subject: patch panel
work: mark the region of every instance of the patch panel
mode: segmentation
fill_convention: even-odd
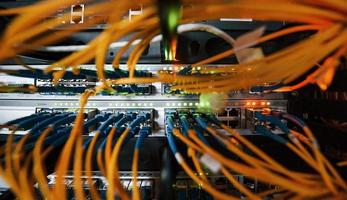
[[[277,111],[286,112],[286,107],[281,105],[277,105],[276,101],[270,101],[273,106],[261,105],[263,101],[255,100],[251,102],[256,102],[260,104],[248,106],[246,102],[238,104],[241,106],[227,106],[222,109],[216,113],[207,113],[208,114],[212,114],[222,123],[232,128],[240,130],[250,130],[252,133],[255,129],[255,125],[257,121],[256,117],[254,115],[254,111]],[[166,116],[169,114],[173,115],[178,118],[178,113],[185,113],[192,118],[193,113],[198,113],[198,107],[192,107],[190,108],[169,108],[165,109],[164,114]],[[204,116],[206,113],[200,113]]]
[[[111,113],[116,114],[133,115],[137,116],[140,115],[149,115],[149,116],[145,121],[141,123],[140,128],[145,127],[150,127],[152,130],[154,126],[154,110],[152,109],[104,109],[106,110],[101,110],[100,113]],[[126,124],[128,124],[127,122]]]
[[[86,120],[88,120],[92,119],[98,115],[99,114],[107,116],[109,116],[113,114],[118,115],[128,115],[135,119],[136,116],[143,115],[148,115],[149,117],[144,121],[140,124],[139,128],[146,127],[148,127],[153,128],[154,124],[154,110],[152,109],[121,109],[123,108],[117,109],[110,109],[112,108],[104,109],[100,110],[95,108],[87,108],[85,112],[86,116]],[[77,107],[76,109],[70,108],[37,108],[36,111],[38,113],[52,113],[50,114],[59,113],[68,113],[66,112],[77,113],[78,111]],[[130,122],[131,121],[127,121],[123,126],[126,127]]]
[[[115,91],[115,92],[111,94],[115,95],[148,95],[152,94],[153,87],[152,84],[139,84],[135,85],[129,84],[131,85],[117,85],[111,86]],[[104,92],[103,94],[105,94]]]
[[[47,94],[45,95],[55,94],[70,95],[78,93],[83,93],[86,89],[95,87],[96,83],[95,82],[91,82],[86,79],[61,79],[57,84],[53,83],[51,79],[38,79],[35,81],[37,89],[40,94]]]
[[[185,173],[179,172],[177,175],[172,188],[175,199],[183,200],[188,199],[198,199],[213,200],[212,196],[205,191],[204,191],[202,187],[191,180]],[[161,179],[160,176],[160,172],[156,171],[138,171],[138,184],[140,188],[142,199],[159,199],[159,187]],[[224,176],[220,174],[206,174],[209,181],[214,187],[228,193],[232,193],[243,198],[242,194],[236,190],[232,184],[226,180]],[[235,174],[234,178],[242,184],[248,187],[252,192],[261,192],[272,189],[278,189],[277,187],[269,184],[265,184],[251,178]],[[101,195],[105,195],[108,185],[106,178],[97,171],[94,171],[91,178],[94,184],[94,187],[99,191]],[[132,175],[131,171],[120,171],[119,176],[123,187],[130,193],[133,187]],[[74,183],[74,175],[70,170],[65,177],[65,184],[68,190],[72,190]],[[49,187],[55,187],[57,175],[53,173],[47,176]],[[87,176],[81,176],[82,181],[82,186],[88,197],[90,187],[87,183]]]
[[[34,82],[36,83],[37,90],[40,94],[49,95],[55,94],[60,95],[73,95],[83,93],[87,89],[91,89],[98,85],[98,82],[86,79],[62,79],[57,83],[53,83],[51,79],[38,79]],[[100,95],[148,95],[152,94],[153,87],[152,84],[141,84],[139,85],[125,84],[123,85],[110,85],[115,91],[102,91]]]
[[[223,109],[220,113],[202,113],[197,110],[198,109],[193,108],[191,109],[166,109],[165,112],[165,116],[170,116],[170,115],[177,119],[179,119],[181,115],[187,116],[187,120],[188,119],[190,124],[193,126],[195,125],[194,118],[195,114],[201,115],[208,118],[209,114],[215,116],[217,120],[218,120],[222,123],[233,128],[241,128],[241,108],[227,108]],[[237,116],[234,115],[232,112],[237,112]],[[231,112],[233,116],[228,114]]]
[[[156,199],[158,194],[160,179],[160,173],[153,171],[138,171],[138,185],[140,188],[142,199]],[[107,179],[98,172],[99,171],[94,171],[91,178],[95,188],[99,191],[101,196],[106,195],[106,191],[108,187]],[[131,172],[125,171],[121,171],[119,174],[121,183],[126,190],[130,193],[132,191],[133,185],[132,176]],[[68,190],[73,190],[74,182],[75,182],[73,173],[70,170],[65,177],[64,182]],[[87,195],[87,200],[89,195],[88,194],[90,189],[90,185],[88,185],[86,176],[81,176],[81,180],[82,186]],[[57,174],[51,174],[47,176],[48,180],[48,185],[53,188],[56,184]],[[69,198],[73,198],[73,194],[72,196]]]
[[[152,128],[153,133],[149,136],[165,137],[165,116],[167,112],[171,110],[174,111],[180,110],[193,111],[197,110],[199,103],[198,99],[189,99],[178,97],[164,97],[155,95],[143,96],[105,96],[99,95],[91,97],[86,106],[86,111],[89,112],[98,108],[98,112],[101,111],[106,112],[106,110],[114,111],[111,110],[138,110],[147,109],[152,110],[152,119],[153,123]],[[68,110],[75,113],[79,108],[78,97],[70,96],[52,95],[43,95],[38,98],[40,99],[32,99],[31,94],[20,94],[17,99],[8,98],[3,94],[3,99],[0,99],[1,104],[6,108],[6,121],[4,117],[2,123],[33,113],[38,112],[38,109],[47,108],[58,110],[61,109],[61,112]],[[270,106],[261,106],[261,102],[266,102],[263,100],[252,100],[252,102],[256,102],[256,106],[248,106],[246,100],[230,99],[226,104],[221,113],[214,113],[218,120],[233,128],[240,130],[242,134],[247,132],[251,118],[247,115],[251,109],[269,108],[275,110],[286,111],[286,100],[265,100],[271,104]],[[25,108],[29,111],[24,114],[21,110]],[[0,130],[1,134],[7,134],[6,130]],[[19,134],[20,132],[15,133]]]
[[[179,173],[177,176],[176,183],[174,186],[175,196],[176,194],[177,199],[184,199],[184,197],[192,197],[190,196],[200,197],[195,199],[214,199],[210,195],[203,190],[200,186],[195,183],[184,174]],[[224,192],[238,196],[242,199],[245,198],[223,175],[219,174],[206,174],[210,183],[217,189]],[[264,184],[253,178],[237,174],[233,174],[234,178],[240,183],[244,185],[249,188],[253,192],[258,193],[272,189],[279,189],[275,186],[270,184]]]
[[[1,85],[10,86],[13,84],[31,84],[37,88],[36,94],[53,95],[73,95],[83,93],[86,89],[94,87],[101,84],[98,79],[95,69],[89,69],[84,67],[78,68],[78,75],[71,71],[66,71],[59,81],[53,82],[53,74],[56,72],[46,73],[40,68],[34,68],[31,70],[25,70],[20,66],[7,66],[1,70],[6,70],[6,75],[1,75],[3,80]],[[101,95],[148,95],[152,94],[153,87],[152,84],[125,84],[121,85],[111,85],[115,91],[109,92],[104,91]],[[105,76],[109,79],[116,79],[130,76],[129,75],[129,71],[122,69],[112,69],[104,70]],[[152,77],[152,72],[145,70],[135,70],[135,77]]]

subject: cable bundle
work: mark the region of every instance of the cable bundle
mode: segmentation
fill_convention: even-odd
[[[150,114],[145,112],[136,114],[132,113],[125,114],[119,113],[112,114],[108,113],[98,114],[91,119],[85,120],[84,107],[89,96],[93,95],[96,91],[88,91],[83,94],[80,102],[82,106],[78,113],[70,112],[41,112],[6,123],[3,127],[11,127],[13,131],[9,136],[5,145],[0,153],[3,157],[0,169],[0,174],[19,198],[30,199],[36,199],[34,184],[38,182],[38,188],[46,199],[66,199],[67,190],[64,180],[70,164],[73,170],[74,191],[76,199],[84,199],[86,195],[82,186],[82,175],[87,176],[87,183],[92,199],[101,199],[100,195],[93,182],[92,178],[93,164],[92,159],[95,151],[98,169],[107,180],[107,199],[113,199],[115,194],[124,199],[140,199],[139,189],[137,185],[137,162],[142,141],[152,130],[142,124],[150,118]],[[206,166],[213,172],[221,172],[235,188],[250,199],[261,199],[266,196],[276,193],[284,197],[293,197],[301,199],[314,198],[322,198],[331,196],[342,197],[346,194],[347,186],[345,182],[334,167],[324,156],[320,151],[316,138],[304,122],[292,115],[275,111],[267,112],[255,112],[254,117],[258,121],[255,125],[255,132],[278,142],[286,147],[311,168],[313,172],[306,172],[294,171],[279,163],[234,129],[230,128],[222,123],[212,114],[203,114],[193,111],[189,113],[177,110],[177,114],[166,113],[165,125],[168,143],[177,161],[188,175],[203,189],[218,199],[237,199],[239,197],[224,193],[213,187],[207,177]],[[136,134],[140,137],[136,141],[132,167],[133,185],[132,197],[130,197],[120,182],[118,160],[122,146]],[[255,193],[232,177],[236,173],[255,178],[261,182],[279,186],[279,189]],[[63,144],[56,167],[56,184],[52,187],[48,186],[44,162],[49,153]],[[206,134],[218,141],[218,145],[235,155],[242,160],[235,160],[220,153],[206,138]],[[187,146],[187,156],[192,159],[193,167],[187,164],[187,158],[183,157],[176,145],[175,136]],[[93,137],[83,142],[82,134],[100,122]],[[17,129],[30,129],[26,135],[20,139],[14,139],[14,135]],[[282,121],[283,119],[291,122],[302,129],[302,133],[288,128]],[[280,136],[272,132],[274,127],[281,130],[286,137]],[[227,136],[222,131],[232,135]]]
[[[137,165],[141,143],[151,132],[151,127],[144,123],[151,119],[150,112],[134,113],[135,112],[109,114],[111,113],[100,113],[90,119],[85,120],[84,107],[86,101],[81,100],[82,107],[77,113],[71,112],[48,112],[44,111],[8,122],[5,126],[12,128],[12,132],[9,136],[5,145],[1,152],[1,158],[0,174],[4,179],[16,196],[23,199],[36,199],[37,195],[35,187],[35,183],[37,183],[42,196],[48,199],[67,199],[67,189],[65,183],[65,178],[67,171],[71,168],[73,172],[74,191],[76,199],[84,199],[86,195],[82,186],[82,175],[87,176],[86,181],[90,191],[91,198],[96,199],[101,199],[99,191],[96,189],[92,179],[92,171],[97,167],[93,165],[94,153],[96,153],[96,157],[98,168],[106,179],[108,183],[107,198],[112,200],[116,191],[123,199],[130,199],[122,185],[118,173],[118,159],[122,145],[137,134],[139,136],[136,142],[133,164],[134,187],[137,187]],[[45,169],[46,157],[54,150],[59,150],[62,145],[63,147],[59,154],[60,155],[55,167],[55,171],[57,176],[54,187],[49,186],[46,178],[48,173]],[[21,139],[14,139],[14,135],[18,129],[30,129]],[[94,133],[94,136],[84,141],[82,135],[88,132],[90,127],[97,127]],[[84,94],[82,99],[86,100],[95,91],[88,91]],[[139,188],[134,188],[133,192],[139,199]]]
[[[181,89],[193,93],[209,93],[214,92],[225,93],[231,90],[238,90],[268,83],[280,83],[279,85],[287,85],[317,65],[321,66],[298,85],[282,87],[274,91],[291,91],[315,82],[323,89],[327,89],[332,80],[341,56],[345,55],[347,50],[347,35],[346,22],[347,3],[343,0],[270,0],[198,1],[188,0],[182,1],[182,15],[178,23],[182,25],[194,22],[224,18],[252,18],[256,20],[286,21],[302,24],[260,37],[238,46],[236,40],[225,37],[222,31],[209,28],[197,28],[213,32],[229,42],[232,48],[220,54],[194,64],[190,67],[202,66],[264,42],[293,33],[310,30],[316,32],[308,38],[262,58],[230,66],[216,67],[204,67],[202,71],[203,75],[161,73],[154,77],[135,77],[136,64],[150,42],[160,34],[160,20],[158,16],[156,1],[121,1],[92,2],[85,14],[86,17],[101,14],[106,15],[108,27],[84,48],[47,67],[44,72],[52,74],[56,82],[73,69],[95,57],[97,76],[103,84],[92,90],[88,90],[82,95],[80,103],[81,108],[76,116],[73,127],[54,132],[54,126],[48,126],[37,136],[35,145],[26,147],[32,150],[24,159],[23,148],[32,133],[14,144],[13,134],[10,135],[2,152],[4,158],[0,173],[17,196],[24,199],[36,199],[33,186],[37,181],[40,190],[46,199],[66,199],[66,189],[64,183],[64,176],[68,168],[70,158],[74,156],[73,168],[75,184],[74,188],[77,200],[85,198],[81,182],[81,172],[84,164],[91,188],[91,194],[94,199],[101,199],[91,182],[91,158],[96,142],[105,130],[100,130],[83,150],[82,132],[88,122],[84,122],[84,108],[90,96],[104,89],[111,89],[109,84],[129,84],[158,82],[174,84],[174,89]],[[197,156],[206,153],[221,164],[220,170],[236,188],[250,199],[260,199],[268,194],[280,191],[269,191],[263,194],[254,194],[234,179],[230,171],[252,176],[264,182],[279,185],[284,194],[302,199],[333,196],[343,198],[347,189],[346,183],[322,154],[313,135],[306,125],[291,115],[281,115],[302,127],[304,134],[291,130],[284,129],[290,141],[277,137],[263,125],[256,128],[258,132],[286,146],[315,170],[314,174],[291,171],[274,160],[237,132],[211,118],[207,121],[197,114],[195,118],[198,126],[220,141],[227,149],[240,157],[246,163],[239,163],[222,155],[211,147],[197,128],[188,126],[182,115],[181,122],[185,130],[180,130],[175,126],[173,117],[168,117],[166,131],[168,142],[178,162],[189,176],[217,199],[237,199],[213,188],[204,175]],[[76,32],[100,22],[99,21],[87,22],[83,24],[64,25],[60,21],[70,19],[68,12],[60,18],[45,19],[55,14],[59,9],[71,6],[76,3],[88,3],[91,1],[62,0],[60,1],[41,1],[37,4],[26,7],[0,11],[0,15],[17,15],[1,37],[0,60],[3,61],[14,57],[19,54],[41,48],[46,45],[56,42]],[[135,118],[125,116],[119,118],[112,116],[111,120],[118,120],[107,136],[102,138],[106,148],[97,149],[98,164],[109,184],[107,199],[114,199],[115,192],[123,199],[130,198],[120,183],[117,160],[121,146],[132,132],[148,116],[142,115]],[[48,187],[42,161],[54,147],[43,148],[44,141],[52,132],[64,135],[65,143],[56,169],[57,175],[57,185],[52,188]],[[105,56],[110,45],[128,35],[132,35],[127,44],[118,51],[113,60],[113,66],[117,70],[122,56],[130,47],[135,46],[127,62],[129,77],[108,80],[107,74],[104,69]],[[196,169],[202,175],[196,175],[175,147],[174,135],[188,146],[188,152]],[[141,3],[145,12],[131,21],[122,18],[130,9]],[[112,150],[112,142],[117,130],[127,121],[132,121],[122,132]],[[226,137],[214,129],[211,124],[232,134],[232,138]],[[38,116],[33,116],[20,125],[25,127],[32,120],[42,119]],[[137,169],[137,152],[134,158],[133,167],[135,179]],[[142,138],[148,134],[144,129],[136,147],[138,152]],[[258,115],[261,120],[276,123],[274,119]],[[257,157],[248,155],[242,148],[250,149]],[[139,199],[138,190],[135,188],[133,198]],[[84,149],[87,153],[85,164],[82,159]],[[1,85],[1,91],[16,91],[5,88]],[[50,116],[55,119],[68,116]],[[54,32],[52,28],[63,28]],[[187,30],[196,30],[195,26]]]
[[[298,86],[281,89],[277,91],[289,91],[311,83],[317,83],[323,90],[329,86],[340,58],[346,51],[347,31],[345,27],[347,6],[343,0],[329,1],[307,1],[283,0],[279,1],[265,0],[260,2],[251,0],[241,1],[236,0],[228,2],[222,1],[182,1],[183,9],[181,18],[177,23],[182,24],[222,18],[252,18],[256,20],[265,20],[295,22],[303,24],[260,37],[243,45],[250,47],[272,39],[292,33],[309,30],[317,31],[311,37],[258,60],[231,66],[214,69],[207,68],[204,72],[236,72],[224,77],[214,74],[205,80],[198,80],[188,83],[181,80],[185,78],[175,74],[145,79],[134,79],[134,72],[137,61],[153,38],[160,33],[160,26],[157,11],[156,2],[152,1],[129,2],[125,1],[94,3],[86,10],[85,17],[102,13],[108,16],[107,21],[109,26],[83,49],[70,55],[46,68],[45,72],[51,72],[56,69],[61,71],[53,73],[57,81],[68,69],[77,66],[95,58],[98,78],[104,83],[103,88],[109,88],[104,71],[104,61],[107,50],[112,43],[135,32],[126,45],[115,55],[113,63],[115,68],[119,66],[120,58],[124,53],[134,42],[138,41],[130,55],[127,63],[129,71],[129,79],[125,79],[121,82],[137,83],[162,81],[176,84],[176,89],[183,89],[188,91],[201,93],[210,92],[222,92],[247,88],[266,83],[282,82],[285,86],[318,64],[323,65],[303,83]],[[52,2],[44,1],[32,6],[0,11],[1,15],[18,15],[14,21],[9,25],[2,38],[2,46],[0,52],[1,60],[13,57],[22,52],[35,49],[59,40],[75,32],[99,22],[95,21],[89,23],[69,25],[61,25],[61,19],[42,20],[52,15],[60,8],[71,6],[75,1]],[[238,46],[227,51],[197,63],[192,66],[199,66],[231,55],[240,51],[243,47]],[[142,15],[136,17],[131,21],[122,18],[130,8],[139,5],[140,2],[144,9]],[[51,33],[50,28],[69,28],[54,33]],[[68,13],[62,17],[69,18]]]
[[[282,117],[295,123],[303,129],[304,134],[288,129],[277,117],[257,113],[257,118],[262,121],[270,123],[277,126],[288,134],[289,141],[267,129],[266,126],[260,125],[256,128],[257,132],[280,143],[288,148],[317,172],[315,173],[309,173],[290,170],[273,159],[259,148],[235,130],[228,127],[220,122],[211,114],[204,117],[199,112],[190,116],[196,122],[188,121],[189,115],[185,113],[179,113],[179,117],[172,115],[167,115],[166,122],[168,143],[178,162],[184,170],[193,180],[217,199],[238,199],[238,197],[227,194],[215,189],[205,176],[206,172],[202,168],[201,163],[208,167],[212,172],[213,168],[223,174],[233,186],[250,199],[261,199],[270,194],[275,193],[279,193],[284,198],[292,198],[303,199],[312,198],[314,199],[332,195],[340,198],[345,195],[346,189],[346,183],[320,151],[315,138],[308,127],[302,121],[297,118],[287,114],[281,115]],[[253,193],[248,188],[236,181],[231,172],[253,177],[262,182],[278,185],[280,189],[271,190],[260,193]],[[216,145],[212,145],[206,140],[204,132],[217,140],[221,146],[239,157],[243,161],[234,160],[218,152]],[[188,155],[192,160],[195,170],[189,165],[176,146],[175,136],[188,147]],[[231,134],[231,137],[227,136],[220,131],[215,129],[216,126],[221,129]],[[203,161],[204,157],[209,157],[206,162]],[[180,124],[177,128],[175,124]]]

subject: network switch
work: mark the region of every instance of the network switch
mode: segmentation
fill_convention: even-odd
[[[123,199],[127,200],[248,199],[256,200],[289,199],[343,199],[347,192],[345,135],[345,109],[346,44],[347,29],[346,22],[347,4],[341,0],[327,1],[264,1],[260,4],[256,1],[181,1],[177,0],[155,1],[89,1],[85,0],[67,1],[5,0],[0,2],[0,33],[2,43],[0,53],[0,199]]]

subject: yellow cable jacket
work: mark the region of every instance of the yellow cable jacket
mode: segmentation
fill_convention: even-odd
[[[116,145],[113,150],[111,156],[110,165],[108,166],[107,173],[107,178],[109,185],[107,191],[107,199],[109,200],[113,200],[115,195],[114,191],[114,187],[116,189],[121,199],[129,200],[130,199],[127,193],[123,187],[120,182],[119,176],[118,161],[118,155],[119,157],[121,147],[124,141],[128,134],[129,134],[130,130],[128,127],[121,135],[116,144]]]
[[[140,192],[138,184],[137,175],[138,177],[138,165],[139,153],[139,149],[137,149],[135,148],[133,156],[132,169],[132,179],[133,183],[132,192],[132,200],[140,200]]]
[[[95,145],[99,137],[100,133],[101,132],[96,132],[91,142],[88,147],[86,155],[85,166],[86,173],[88,185],[89,185],[90,192],[92,199],[97,200],[101,199],[93,183],[92,176],[92,157],[94,150]]]
[[[52,199],[51,192],[48,186],[47,179],[47,175],[45,174],[44,167],[42,161],[43,160],[41,155],[42,151],[42,146],[44,141],[47,136],[47,135],[53,130],[49,127],[45,129],[38,139],[35,145],[33,152],[33,172],[38,184],[40,190],[43,194],[48,200]]]
[[[74,156],[73,165],[73,182],[74,180],[73,188],[76,200],[84,200],[85,198],[84,190],[82,184],[83,186],[83,182],[81,178],[82,172],[82,161],[83,151],[82,147],[83,139],[81,135],[82,134],[78,134],[76,140]]]
[[[107,138],[105,150],[105,160],[106,164],[105,166],[106,172],[109,165],[110,165],[111,153],[112,144],[114,136],[116,132],[116,128],[114,127],[113,126]]]

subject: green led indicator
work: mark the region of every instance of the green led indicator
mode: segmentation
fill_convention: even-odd
[[[224,100],[226,97],[226,95],[225,94],[213,93],[208,93],[204,94],[201,94],[199,98],[198,111],[201,112],[207,113],[212,112],[218,112],[224,105]]]
[[[170,7],[168,11],[168,27],[170,32],[176,32],[177,26],[178,26],[178,22],[180,17],[179,9],[175,8],[177,7],[170,6]]]

